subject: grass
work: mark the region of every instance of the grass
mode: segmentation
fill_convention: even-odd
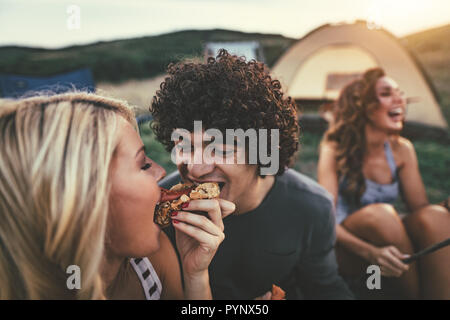
[[[431,203],[438,203],[449,197],[450,185],[450,151],[447,146],[434,141],[421,141],[413,142],[419,161],[419,167],[426,189],[427,195]],[[319,154],[318,149],[321,138],[321,135],[304,132],[300,138],[301,146],[293,168],[317,180],[317,163]],[[169,152],[165,150],[162,144],[157,141],[148,124],[141,125],[141,136],[146,147],[149,152],[148,156],[164,167],[167,173],[175,171],[176,167],[171,161]],[[398,202],[397,206],[404,210],[404,205]]]
[[[441,201],[450,195],[450,150],[447,145],[442,145],[436,142],[422,141],[418,141],[413,143],[419,160],[419,166],[423,181],[426,187],[427,194],[431,203],[436,203]]]

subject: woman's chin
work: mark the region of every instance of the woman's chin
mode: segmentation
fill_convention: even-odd
[[[158,225],[153,222],[151,228],[146,236],[142,241],[146,244],[145,246],[145,250],[143,250],[147,252],[147,256],[157,251],[160,247],[160,237],[161,229]]]
[[[390,121],[386,121],[383,126],[379,126],[382,127],[389,133],[396,133],[400,132],[403,128],[404,124],[404,121],[402,120],[394,121],[390,119]]]
[[[402,130],[403,128],[403,121],[397,121],[391,125],[390,126],[391,130],[394,131],[398,132]]]
[[[155,206],[150,206],[152,214],[147,217],[146,222],[142,221],[144,227],[145,225],[145,230],[142,230],[142,235],[140,232],[140,237],[141,241],[145,244],[144,246],[146,250],[152,253],[158,250],[160,246],[160,235],[162,230],[160,226],[154,222],[154,214]]]

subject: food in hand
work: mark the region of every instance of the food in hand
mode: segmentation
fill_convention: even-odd
[[[171,212],[182,210],[182,204],[191,201],[189,200],[206,199],[211,199],[219,197],[220,191],[219,184],[214,182],[206,182],[208,183],[196,184],[184,184],[180,183],[174,186],[169,190],[161,188],[161,199],[159,204],[155,207],[154,222],[163,227],[167,227],[171,222]]]
[[[284,300],[285,298],[285,291],[276,285],[274,283],[272,286],[272,295],[271,300]]]

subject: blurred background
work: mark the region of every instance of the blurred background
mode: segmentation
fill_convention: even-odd
[[[141,125],[141,136],[149,151],[149,156],[164,166],[168,172],[175,170],[169,155],[154,138],[149,127],[149,104],[164,77],[168,63],[191,59],[203,61],[220,48],[225,48],[233,53],[264,62],[281,82],[285,91],[298,102],[301,127],[301,149],[294,167],[298,170],[316,179],[318,144],[327,125],[327,115],[340,89],[368,68],[380,65],[397,81],[410,101],[404,135],[411,139],[417,151],[422,176],[431,202],[436,203],[446,199],[450,190],[450,137],[448,127],[450,120],[450,2],[445,0],[410,1],[360,0],[271,1],[263,0],[172,0],[158,1],[130,0],[126,1],[110,0],[71,1],[59,0],[26,1],[22,0],[0,0],[0,98],[16,98],[41,90],[64,91],[73,87],[127,100],[133,105]]]

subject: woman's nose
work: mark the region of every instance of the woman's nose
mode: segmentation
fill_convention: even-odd
[[[155,162],[154,161],[152,166],[153,168],[153,176],[155,177],[156,181],[160,181],[162,179],[166,176],[166,172],[165,169]]]
[[[403,92],[399,91],[395,91],[394,94],[394,98],[395,102],[399,103],[400,102],[406,102],[406,99],[404,97]]]

